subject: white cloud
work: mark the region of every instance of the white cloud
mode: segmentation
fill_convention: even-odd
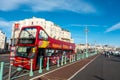
[[[116,24],[106,30],[106,32],[109,32],[114,31],[120,29],[120,22]]]
[[[96,9],[90,4],[82,0],[11,0],[9,1],[5,0],[1,0],[0,5],[0,10],[5,11],[18,9],[19,8],[23,5],[27,6],[29,9],[32,9],[32,11],[37,11],[35,12],[42,11],[49,11],[60,10],[64,10],[80,13],[96,13]]]
[[[0,27],[7,28],[12,26],[12,23],[15,21],[7,21],[0,19]]]
[[[6,34],[6,36],[10,38],[11,35],[12,25],[14,21],[7,21],[1,18],[0,19],[0,30],[2,30],[2,32]]]
[[[23,4],[29,0],[8,0],[10,1],[6,0],[1,0],[0,3],[0,10],[4,11],[8,11],[17,9]]]
[[[98,27],[98,25],[90,24],[92,25],[84,24],[71,24],[68,26],[72,26],[85,27]]]

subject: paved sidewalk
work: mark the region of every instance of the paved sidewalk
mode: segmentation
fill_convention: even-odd
[[[93,59],[97,56],[93,56],[82,60],[80,60],[69,65],[59,69],[50,73],[43,76],[40,75],[40,77],[38,77],[35,79],[33,80],[66,80],[70,78],[72,76],[79,70],[83,67]]]

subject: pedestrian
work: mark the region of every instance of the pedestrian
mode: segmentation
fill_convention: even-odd
[[[110,58],[110,54],[107,50],[105,53],[105,57],[106,57]]]

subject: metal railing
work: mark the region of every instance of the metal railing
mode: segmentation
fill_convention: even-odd
[[[69,63],[72,63],[79,60],[84,59],[89,57],[97,54],[97,52],[92,52],[94,53],[88,53],[88,57],[86,57],[86,54],[84,53],[80,54],[82,53],[78,53],[69,55],[56,56],[57,58],[57,62],[56,60],[57,64],[56,62],[56,67],[59,67],[65,65]],[[12,68],[12,65],[9,63],[0,62],[0,80],[3,80],[4,67],[7,65],[10,65],[8,66],[9,70],[8,80],[12,80],[26,75],[33,76],[34,75],[33,68],[33,59],[31,59],[29,63],[30,67],[30,71],[29,69],[28,72],[18,76],[11,77],[12,73],[13,72],[11,68]],[[43,67],[42,69],[43,65],[43,56],[41,56],[39,62],[40,60],[39,64],[39,68],[38,73],[42,73],[43,71]],[[46,71],[49,71],[50,69],[50,57],[46,57],[47,62],[46,65]],[[17,68],[17,71],[21,71],[23,69],[21,68]]]

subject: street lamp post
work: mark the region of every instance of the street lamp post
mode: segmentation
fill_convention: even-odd
[[[88,57],[88,30],[87,25],[85,29],[86,41],[86,57]]]
[[[96,40],[94,44],[95,54],[97,53],[96,48]]]

